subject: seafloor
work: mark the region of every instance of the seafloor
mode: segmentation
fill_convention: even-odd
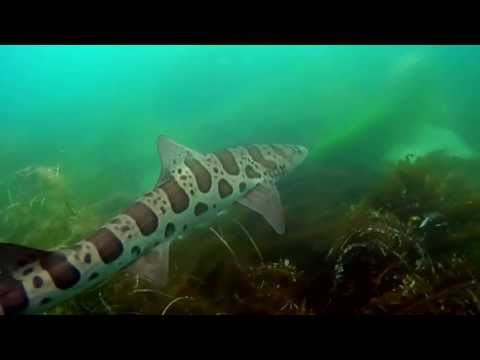
[[[196,229],[172,244],[170,278],[167,288],[155,289],[146,278],[122,273],[103,284],[51,310],[50,314],[399,314],[480,314],[480,181],[480,158],[462,159],[439,151],[420,157],[409,156],[395,164],[376,169],[355,166],[331,165],[310,161],[289,178],[278,184],[286,211],[287,235],[277,235],[260,216],[238,206],[212,226],[215,232],[207,228]],[[8,191],[0,213],[0,233],[3,241],[44,248],[70,245],[93,230],[131,201],[128,197],[115,197],[84,207],[76,206],[67,195],[75,189],[69,189],[67,176],[54,168],[32,167],[14,174],[15,197]]]

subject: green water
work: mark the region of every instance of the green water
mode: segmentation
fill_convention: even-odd
[[[279,185],[287,215],[287,235],[280,241],[259,217],[244,215],[248,230],[261,242],[272,260],[293,255],[296,247],[313,251],[326,248],[321,237],[329,231],[317,220],[338,205],[347,208],[361,200],[395,164],[409,154],[420,157],[442,149],[461,162],[476,159],[480,150],[480,107],[480,48],[476,46],[0,46],[0,207],[2,216],[0,240],[48,248],[79,239],[154,185],[161,171],[155,142],[158,135],[167,135],[182,144],[203,152],[240,144],[259,143],[293,143],[308,146],[311,155],[298,171]],[[179,267],[191,272],[201,259],[181,259],[182,253],[197,236],[193,234],[177,250]],[[467,180],[478,184],[477,171],[471,170]],[[24,206],[10,208],[18,202]]]
[[[413,137],[424,134],[423,126],[446,128],[455,132],[438,141],[440,146],[450,145],[463,153],[479,148],[473,135],[478,128],[475,108],[480,72],[478,61],[480,50],[476,47],[374,46],[1,46],[0,51],[0,83],[2,154],[0,173],[7,174],[29,164],[62,164],[75,180],[77,198],[91,200],[104,192],[138,192],[152,184],[159,170],[154,146],[156,134],[165,134],[192,147],[206,151],[237,143],[264,142],[284,142],[303,143],[319,154],[333,141],[359,131],[368,131],[369,144],[362,144],[367,154],[384,152],[411,141]],[[422,146],[422,142],[431,143],[430,139],[414,140],[416,149],[433,148],[436,144]],[[96,186],[88,186],[94,177],[97,181]]]

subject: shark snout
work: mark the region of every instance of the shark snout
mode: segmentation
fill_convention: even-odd
[[[301,153],[303,153],[304,159],[308,157],[309,153],[309,151],[307,147],[300,145],[299,148]]]
[[[299,165],[307,158],[309,153],[308,149],[304,146],[300,145],[289,145],[290,155],[290,163],[291,169],[295,168]]]
[[[296,154],[297,156],[297,163],[299,164],[301,163],[308,157],[309,153],[308,149],[304,146],[300,145],[298,145],[296,146],[298,150]]]

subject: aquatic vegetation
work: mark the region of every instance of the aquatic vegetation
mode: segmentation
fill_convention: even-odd
[[[315,212],[305,211],[305,217],[292,217],[287,241],[271,241],[274,235],[268,227],[254,229],[252,216],[238,211],[218,220],[212,229],[200,229],[173,245],[175,261],[168,286],[159,290],[146,278],[123,271],[110,280],[51,310],[47,314],[152,314],[156,315],[195,314],[283,314],[300,315],[337,313],[346,314],[438,314],[443,313],[480,314],[479,258],[480,260],[480,185],[474,180],[480,178],[480,159],[461,159],[443,152],[435,152],[421,157],[409,156],[399,161],[374,181],[371,176],[359,177],[354,192],[348,192],[352,169],[337,169],[320,184],[312,184],[312,190],[322,194],[325,200]],[[28,171],[30,175],[18,182],[1,209],[0,227],[5,241],[53,247],[66,246],[78,240],[128,202],[128,197],[114,196],[96,204],[75,206],[68,196],[68,181],[51,178],[51,171]],[[309,197],[298,199],[295,210],[301,212],[309,203]],[[340,186],[336,191],[328,191],[335,182]],[[41,198],[33,193],[43,193]]]
[[[367,201],[371,206],[391,211],[404,221],[411,219],[424,220],[434,214],[436,218],[443,218],[442,222],[425,229],[426,240],[433,251],[443,248],[449,251],[458,251],[474,244],[478,236],[478,221],[480,214],[480,188],[478,182],[474,180],[479,178],[478,167],[480,163],[479,158],[463,159],[454,157],[442,152],[436,152],[414,160],[411,156],[399,162],[391,174],[369,194]]]
[[[455,253],[449,258],[442,262],[438,261],[421,267],[415,271],[405,272],[396,272],[395,276],[399,282],[397,286],[377,297],[371,299],[368,305],[361,310],[365,313],[412,314],[455,314],[459,315],[480,314],[480,285],[478,281],[478,267],[476,268],[464,258],[458,257]]]
[[[55,248],[69,245],[78,240],[88,232],[95,228],[108,214],[103,216],[88,206],[76,206],[72,201],[67,189],[66,177],[61,173],[59,164],[54,167],[40,166],[30,166],[13,173],[3,186],[7,193],[7,200],[0,209],[0,231],[2,235],[2,241],[42,248]]]
[[[271,264],[248,268],[244,271],[227,265],[217,268],[204,279],[198,278],[177,273],[172,276],[170,283],[165,289],[159,290],[152,287],[148,280],[123,273],[102,286],[79,296],[73,300],[58,307],[48,313],[53,314],[129,314],[133,313],[163,315],[186,314],[309,314],[305,300],[298,297],[296,283],[301,280],[302,272],[298,271],[287,259]]]
[[[480,178],[478,103],[480,85],[479,48],[428,46],[187,46],[82,47],[14,46],[0,49],[2,108],[0,152],[0,241],[52,250],[72,245],[133,203],[137,196],[152,189],[160,171],[152,136],[168,135],[205,153],[237,144],[293,142],[309,147],[309,159],[292,177],[277,183],[286,221],[286,234],[278,235],[256,212],[240,207],[217,219],[212,229],[200,227],[173,241],[169,284],[160,290],[148,279],[127,271],[49,312],[63,314],[204,314],[453,313],[476,314],[478,269],[480,262]]]

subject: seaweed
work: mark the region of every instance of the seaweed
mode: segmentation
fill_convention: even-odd
[[[389,291],[376,298],[372,298],[369,303],[362,311],[369,314],[376,313],[405,314],[439,314],[443,313],[467,315],[480,313],[480,287],[478,281],[478,271],[465,259],[454,254],[444,262],[436,262],[422,267],[415,271],[397,274],[400,283]]]
[[[46,314],[152,314],[156,315],[241,314],[287,315],[344,314],[480,314],[479,266],[480,252],[480,187],[478,183],[480,158],[462,159],[443,152],[436,152],[419,157],[409,156],[394,164],[375,179],[369,176],[358,179],[355,196],[343,194],[354,169],[338,169],[325,182],[313,184],[312,193],[298,200],[288,211],[305,215],[290,218],[289,232],[281,239],[262,220],[241,208],[234,208],[229,216],[217,219],[211,228],[199,228],[172,244],[172,264],[170,280],[166,287],[158,288],[146,278],[124,271],[109,280],[50,310]],[[40,202],[25,197],[16,207],[6,203],[2,210],[3,229],[18,229],[7,234],[18,243],[48,245],[43,238],[47,235],[58,246],[68,246],[94,228],[127,200],[122,197],[113,197],[97,204],[77,206],[58,185],[49,188],[57,196],[50,196],[39,212]],[[313,212],[311,201],[319,195],[325,196]],[[329,191],[336,177],[340,190]],[[295,194],[284,184],[287,199]]]

